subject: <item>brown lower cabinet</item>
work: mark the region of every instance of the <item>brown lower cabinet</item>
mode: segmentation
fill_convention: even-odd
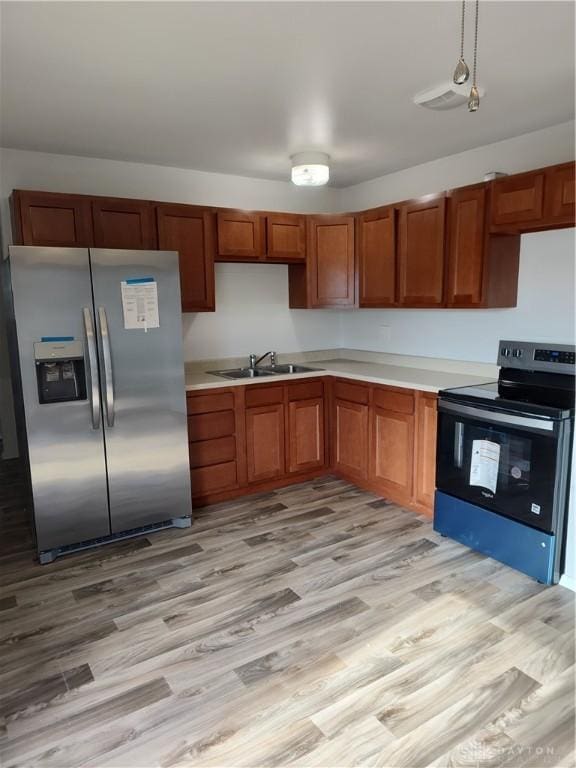
[[[382,390],[375,390],[373,397],[374,401],[371,409],[370,440],[370,479],[379,485],[383,495],[405,503],[410,503],[413,497],[414,455],[414,430],[413,393],[404,396],[411,402],[409,412],[399,411],[380,406],[377,402],[376,395]]]
[[[194,505],[199,506],[308,479],[330,471],[397,503],[428,514],[432,514],[435,486],[436,439],[436,395],[432,393],[327,377],[297,381],[238,386],[189,392],[187,396],[191,471]]]
[[[334,471],[392,501],[432,515],[435,488],[436,442],[436,394],[400,388],[366,384],[336,379],[333,385],[333,398],[332,417],[334,426],[332,454]]]
[[[283,402],[246,409],[246,440],[247,480],[251,483],[278,478],[285,475],[285,449],[284,434],[285,410]]]
[[[437,409],[437,394],[428,392],[418,392],[416,402],[416,426],[415,436],[416,440],[414,498],[416,504],[426,510],[432,510],[434,502],[436,466]]]
[[[324,406],[324,381],[320,379],[307,379],[306,381],[230,387],[189,392],[187,398],[191,475],[194,504],[198,506],[267,488],[288,484],[325,472],[328,465],[326,458],[326,410]]]

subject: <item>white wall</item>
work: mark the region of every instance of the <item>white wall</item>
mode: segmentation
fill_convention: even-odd
[[[366,310],[342,314],[342,339],[345,347],[399,353],[495,363],[498,341],[503,338],[568,343],[575,343],[574,315],[575,311],[574,287],[575,275],[575,229],[566,229],[523,235],[521,241],[518,305],[515,309],[484,310]]]
[[[305,351],[330,348],[340,346],[340,317],[342,313],[329,311],[290,310],[288,306],[288,269],[287,265],[263,264],[216,264],[216,313],[185,314],[183,320],[185,360],[210,359],[221,357],[237,357],[252,353],[261,354],[268,350],[284,352]]]
[[[482,181],[485,173],[491,171],[517,173],[571,160],[575,158],[574,136],[575,126],[574,121],[565,123],[446,157],[368,181],[342,190],[341,201],[344,210],[356,211]]]

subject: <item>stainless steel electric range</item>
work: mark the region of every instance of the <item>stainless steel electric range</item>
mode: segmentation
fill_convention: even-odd
[[[500,366],[498,381],[481,385],[444,390],[439,393],[438,411],[437,466],[434,527],[437,531],[525,573],[546,584],[556,583],[563,571],[574,414],[575,378],[575,347],[571,345],[509,341],[501,341],[497,360]]]

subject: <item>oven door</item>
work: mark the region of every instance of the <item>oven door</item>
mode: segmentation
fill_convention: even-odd
[[[561,422],[527,416],[517,413],[490,410],[441,399],[439,403],[437,462],[437,489],[450,495],[549,532],[555,529],[557,510],[556,498]]]

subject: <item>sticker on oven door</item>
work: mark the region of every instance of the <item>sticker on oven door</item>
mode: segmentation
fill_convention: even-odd
[[[541,506],[537,504],[533,503],[531,505],[531,512],[535,514],[540,515],[541,511]]]
[[[496,490],[500,457],[500,444],[487,440],[473,440],[469,484],[472,486],[479,486],[488,489],[494,494]]]

